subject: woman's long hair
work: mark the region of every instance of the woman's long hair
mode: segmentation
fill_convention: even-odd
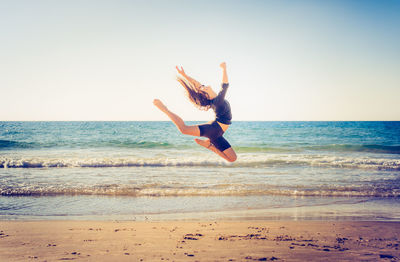
[[[179,77],[177,77],[177,81],[185,88],[187,96],[192,103],[201,110],[208,110],[211,106],[211,101],[209,97],[208,93],[204,92],[205,91],[200,90],[190,83],[183,79]]]

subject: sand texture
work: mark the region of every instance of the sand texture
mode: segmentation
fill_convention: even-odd
[[[252,221],[230,222],[217,221],[201,222],[182,222],[178,221],[156,222],[122,222],[100,221],[0,221],[0,261],[65,261],[69,260],[80,261],[400,261],[400,222],[348,222],[318,221]]]

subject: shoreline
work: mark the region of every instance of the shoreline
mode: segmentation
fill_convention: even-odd
[[[193,223],[205,221],[226,222],[255,222],[259,221],[266,222],[331,222],[400,222],[400,217],[399,212],[384,210],[374,210],[370,205],[366,205],[363,209],[355,208],[351,203],[345,207],[341,205],[336,206],[332,205],[327,205],[278,208],[261,209],[254,208],[230,210],[187,212],[154,213],[134,214],[117,214],[111,215],[107,214],[101,215],[74,215],[70,214],[62,215],[0,215],[0,222],[25,222],[66,221],[83,222],[87,221],[100,222],[136,222],[140,223],[147,222],[162,223],[164,222],[169,223],[174,222]],[[365,209],[370,209],[366,214]]]
[[[201,197],[169,198],[146,198],[102,197],[90,196],[84,197],[45,197],[35,198],[34,207],[24,210],[0,214],[0,221],[38,221],[42,220],[81,221],[151,221],[155,222],[182,221],[192,222],[213,220],[218,221],[254,221],[258,220],[265,221],[395,221],[400,222],[400,204],[397,199],[369,198],[301,198],[285,197],[261,198],[217,197],[207,198]],[[10,197],[12,198],[0,198],[2,206],[20,206],[21,198]],[[26,203],[33,205],[32,201]],[[264,205],[268,207],[256,207]],[[226,205],[231,203],[231,207]]]
[[[129,221],[76,221],[45,220],[41,221],[0,221],[0,261],[54,261],[58,260],[101,261],[237,261],[352,261],[395,261],[400,260],[400,222],[358,221],[271,221],[260,220],[230,221],[225,220],[179,221],[147,222]]]

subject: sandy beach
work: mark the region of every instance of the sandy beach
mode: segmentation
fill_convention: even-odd
[[[0,221],[0,261],[59,261],[65,260],[88,261],[378,261],[400,261],[400,222],[299,221],[245,221],[229,222],[219,221],[183,222],[179,221],[151,222],[69,221]]]

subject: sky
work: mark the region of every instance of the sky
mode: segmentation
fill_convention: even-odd
[[[139,1],[63,0],[56,1],[0,0],[0,121],[26,121],[113,120],[117,121],[144,120],[169,120],[151,104],[154,98],[159,98],[174,112],[186,120],[214,120],[213,111],[200,111],[190,103],[176,79],[175,65],[183,66],[187,74],[218,92],[222,78],[220,63],[226,61],[230,86],[226,97],[232,107],[233,121],[287,121],[400,120],[400,1],[335,1],[201,0],[143,0]]]

